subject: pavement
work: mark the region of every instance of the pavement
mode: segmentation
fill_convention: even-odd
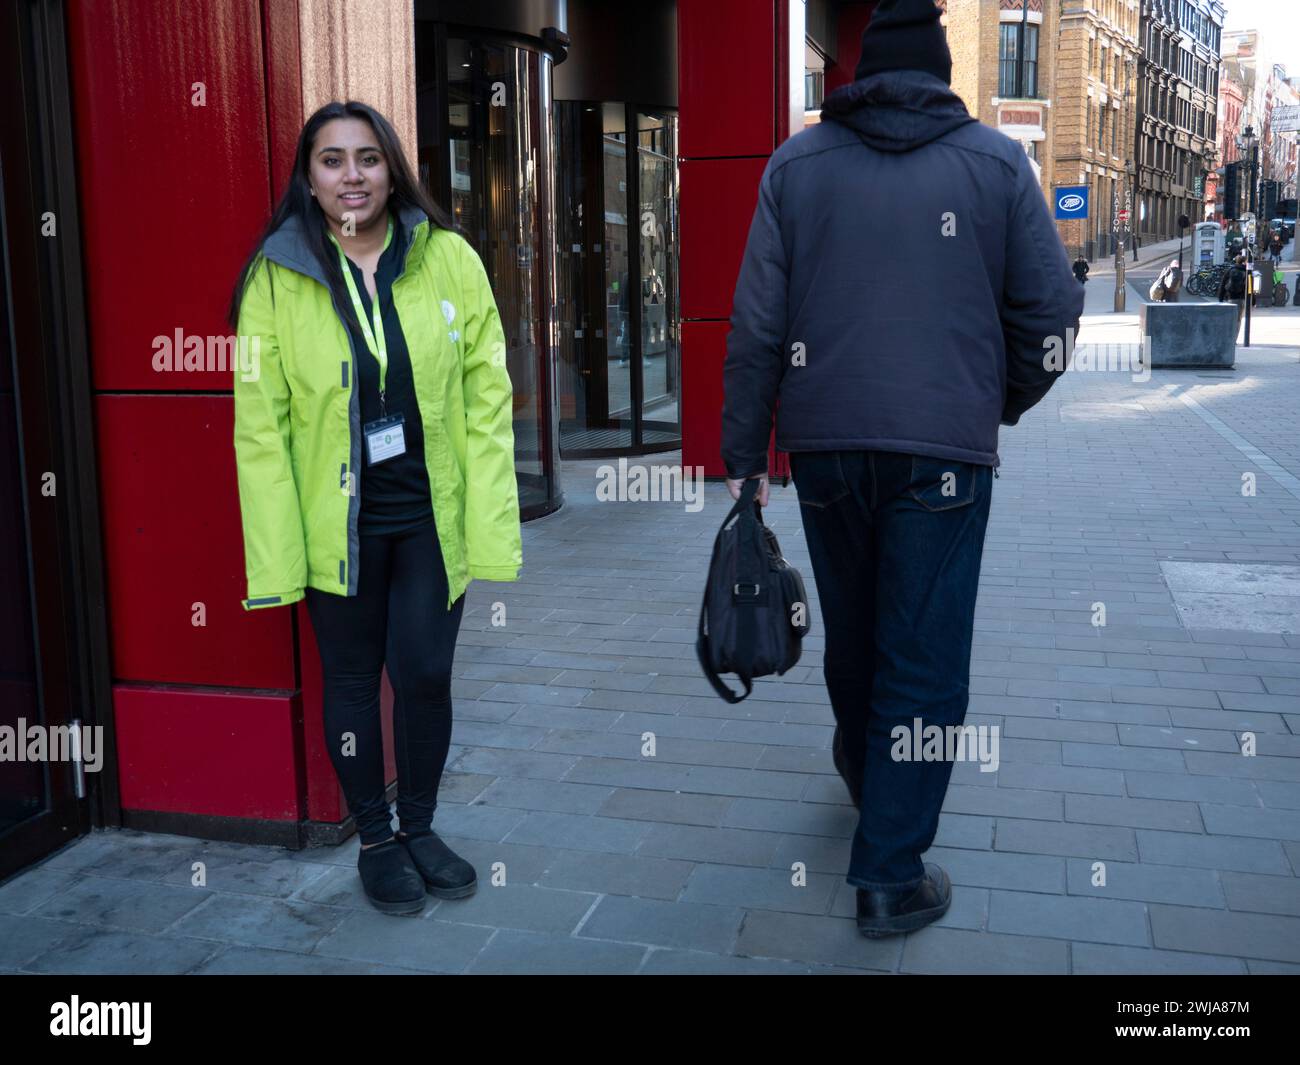
[[[704,485],[702,510],[684,501],[598,501],[598,462],[564,462],[565,507],[524,527],[525,572],[518,584],[473,584],[455,659],[456,726],[434,826],[479,869],[480,890],[468,900],[433,901],[417,919],[379,915],[359,892],[356,842],[297,852],[119,830],[96,831],[0,886],[0,968],[10,972],[363,973],[1300,973],[1300,432],[1300,315],[1273,308],[1256,316],[1252,343],[1229,372],[1156,371],[1144,382],[1124,372],[1069,372],[1017,428],[1004,429],[978,600],[968,723],[1000,728],[999,771],[957,763],[930,860],[943,864],[954,882],[952,909],[939,923],[903,937],[866,941],[854,928],[854,890],[844,879],[855,816],[830,760],[832,718],[821,676],[820,613],[799,665],[733,707],[714,696],[694,660],[696,614],[713,536],[730,502],[721,483]],[[1137,313],[1112,314],[1112,290],[1093,271],[1079,343],[1137,341]],[[774,486],[766,518],[814,589],[793,486]],[[505,603],[505,625],[492,625],[495,603]],[[671,453],[638,461],[677,464]]]

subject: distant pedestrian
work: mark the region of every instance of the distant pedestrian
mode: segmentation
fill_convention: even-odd
[[[1159,302],[1178,302],[1178,295],[1182,282],[1182,272],[1178,259],[1173,259],[1164,269],[1152,285],[1149,291],[1149,295],[1152,300]]]
[[[1072,268],[1074,275],[1081,285],[1086,284],[1088,272],[1090,268],[1089,264],[1081,253],[1074,262]]]
[[[1220,281],[1217,297],[1220,302],[1234,302],[1237,307],[1237,324],[1239,330],[1244,311],[1247,286],[1246,275],[1246,257],[1244,253],[1238,253],[1232,265]]]

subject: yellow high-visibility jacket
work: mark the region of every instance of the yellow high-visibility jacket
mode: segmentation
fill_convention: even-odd
[[[254,371],[234,370],[235,447],[247,574],[246,610],[283,605],[302,599],[306,586],[341,595],[356,595],[359,551],[357,521],[364,470],[357,360],[374,356],[354,347],[323,272],[303,239],[299,221],[292,218],[266,239],[244,293],[237,327],[238,344],[250,344]],[[484,267],[474,249],[458,234],[432,226],[423,211],[409,206],[399,213],[407,245],[400,273],[393,285],[393,300],[409,350],[436,527],[448,581],[450,607],[473,579],[517,581],[522,558],[512,419],[512,393],[499,314]]]

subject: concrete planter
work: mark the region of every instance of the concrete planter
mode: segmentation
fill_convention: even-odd
[[[1143,303],[1140,314],[1142,336],[1150,338],[1150,355],[1153,368],[1231,367],[1235,360],[1235,343],[1238,330],[1236,305],[1232,303]]]

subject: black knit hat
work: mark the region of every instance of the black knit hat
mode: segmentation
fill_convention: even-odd
[[[855,80],[860,80],[872,74],[892,70],[920,70],[934,75],[946,83],[951,82],[951,57],[935,0],[881,0],[862,35],[862,54],[855,71]]]

